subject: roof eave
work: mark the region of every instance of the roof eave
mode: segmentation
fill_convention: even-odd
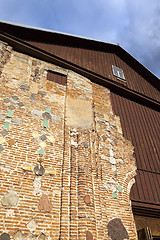
[[[56,64],[61,67],[72,70],[88,78],[94,82],[98,84],[100,84],[110,89],[114,92],[118,94],[134,101],[142,104],[146,106],[159,111],[160,109],[160,104],[159,102],[140,93],[134,91],[114,81],[97,74],[81,67],[68,61],[49,53],[43,50],[33,46],[21,40],[7,34],[1,33],[0,31],[0,39],[5,42],[12,46],[15,50],[39,59],[45,61],[55,64]]]
[[[64,44],[68,45],[69,44],[74,47],[82,47],[87,48],[91,47],[94,50],[107,51],[109,48],[111,52],[113,52],[128,63],[131,64],[134,69],[151,84],[155,86],[159,91],[160,89],[160,82],[159,78],[152,73],[152,72],[139,62],[130,54],[125,50],[118,44],[110,43],[105,42],[87,38],[81,37],[75,35],[67,34],[50,30],[41,28],[26,26],[28,25],[23,25],[15,23],[13,23],[5,21],[0,21],[0,30],[2,25],[3,27],[2,31],[7,32],[5,27],[3,26],[8,26],[8,27],[17,29],[18,32],[24,32],[19,30],[18,28],[22,28],[26,30],[27,32],[25,37],[36,37],[38,38],[34,41],[44,41],[48,40],[53,39],[52,35],[56,37],[58,42],[62,40],[62,45]],[[13,35],[15,34],[10,34]]]

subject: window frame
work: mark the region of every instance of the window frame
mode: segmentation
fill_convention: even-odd
[[[119,68],[116,66],[112,65],[112,67],[113,75],[122,81],[125,81],[126,83],[126,81],[123,70]],[[117,75],[116,73],[117,71]],[[115,71],[116,71],[116,72],[115,73]],[[120,75],[120,73],[121,73],[121,74]]]

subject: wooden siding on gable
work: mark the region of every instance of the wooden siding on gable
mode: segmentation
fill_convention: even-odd
[[[131,199],[135,201],[145,202],[147,203],[156,204],[160,204],[159,187],[160,189],[160,174],[153,173],[140,170],[138,170],[136,178],[136,183],[133,185],[131,193]],[[138,183],[140,184],[137,184]]]
[[[132,143],[135,148],[135,154],[137,161],[137,165],[138,169],[153,172],[160,173],[160,149],[159,145],[160,141],[160,112],[155,111],[125,98],[112,93],[111,96],[113,109],[115,114],[120,116],[124,137],[132,141]]]
[[[160,141],[160,112],[155,111],[118,95],[111,92],[112,107],[116,115],[120,116],[121,123],[123,132],[125,138],[129,139],[132,143],[135,149],[135,154],[137,165],[137,172],[136,181],[132,188],[131,193],[131,200],[142,203],[157,204],[160,206],[160,196],[159,192],[160,186],[160,149],[159,145]]]
[[[32,45],[64,59],[73,63],[88,70],[96,73],[128,87],[128,88],[147,96],[156,100],[160,102],[160,95],[158,90],[150,83],[146,80],[131,67],[118,56],[114,53],[111,53],[108,48],[108,52],[104,51],[74,47],[57,45],[53,44],[39,42],[29,41],[25,41]],[[122,81],[113,75],[112,65],[116,66],[122,69],[124,73],[126,81]]]

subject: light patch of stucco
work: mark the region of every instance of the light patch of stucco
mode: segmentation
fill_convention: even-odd
[[[87,128],[89,128],[91,125],[93,121],[92,114],[92,107],[91,102],[83,100],[71,98],[72,97],[67,97],[66,102],[66,121],[67,125],[74,127]]]

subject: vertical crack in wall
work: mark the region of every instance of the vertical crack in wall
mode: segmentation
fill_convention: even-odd
[[[99,173],[99,165],[101,166],[100,162],[99,161],[99,154],[98,156],[99,148],[99,137],[97,131],[96,123],[95,118],[96,120],[95,111],[95,106],[93,92],[93,88],[92,90],[92,94],[93,98],[92,102],[93,116],[93,128],[91,136],[92,134],[92,139],[91,144],[92,142],[91,151],[91,155],[93,170],[92,182],[93,180],[94,197],[95,211],[96,223],[97,227],[96,225],[97,230],[96,235],[97,239],[100,239],[100,235],[101,237],[104,235],[103,231],[104,231],[102,227],[101,228],[102,214],[102,205],[100,187],[99,181],[102,177],[102,172],[100,171]],[[99,191],[99,195],[95,193]]]
[[[71,142],[70,149],[71,154],[70,157],[70,225],[69,238],[71,239],[75,238],[78,239],[78,195],[77,191],[78,191],[77,185],[78,181],[78,174],[77,155],[77,151],[76,151],[78,144],[78,133],[76,130],[72,129],[71,131],[70,129],[70,138]]]
[[[64,165],[66,151],[67,145],[66,147],[67,143],[66,138],[67,133],[66,128],[66,106],[67,90],[67,83],[66,86],[65,96],[64,107],[64,113],[63,130],[63,156],[61,170],[61,190],[60,207],[60,226],[59,235],[59,239],[63,239],[62,235],[63,231],[62,232],[63,224],[63,203],[64,205],[63,198],[64,182],[64,178],[63,180],[65,170]],[[68,76],[67,77],[68,79]]]

